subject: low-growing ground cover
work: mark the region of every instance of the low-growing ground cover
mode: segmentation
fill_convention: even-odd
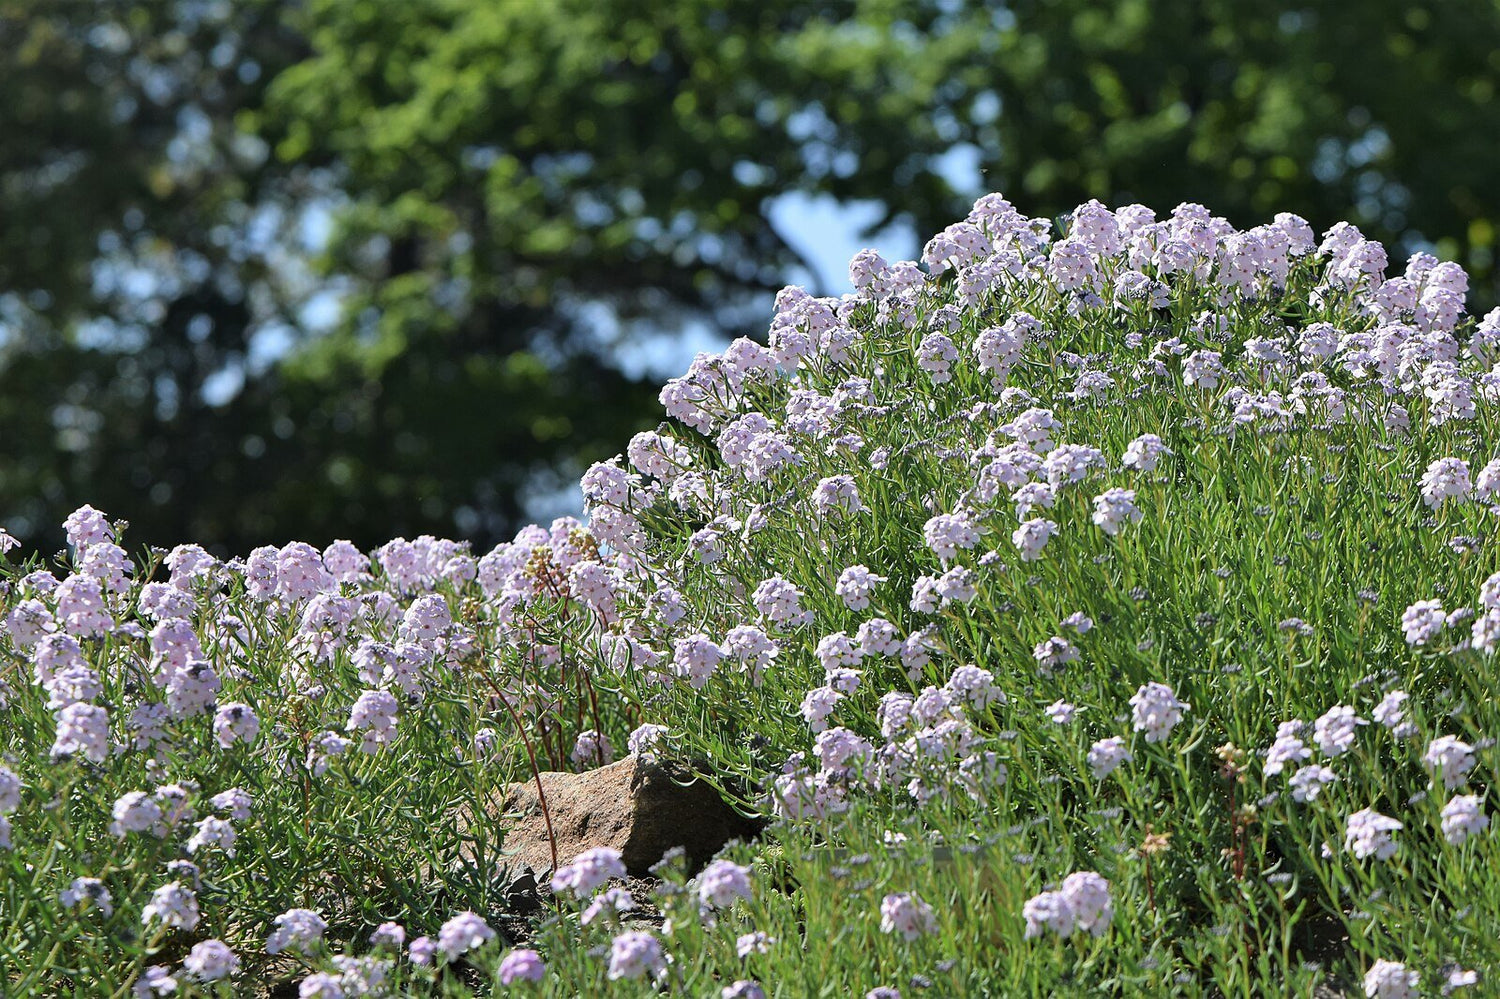
[[[50,562],[3,565],[0,959],[9,991],[128,995],[231,993],[282,982],[306,997],[511,991],[554,995],[1305,995],[1330,987],[1384,997],[1480,990],[1500,959],[1500,877],[1491,825],[1500,586],[1493,525],[1500,508],[1500,312],[1465,318],[1463,271],[1420,254],[1393,278],[1383,249],[1341,224],[1320,240],[1294,215],[1242,233],[1193,204],[1159,221],[1144,207],[1081,206],[1062,233],[991,195],[927,246],[922,266],[860,254],[850,266],[857,294],[836,301],[783,291],[766,347],[741,339],[662,389],[669,422],[583,477],[588,522],[561,520],[478,556],[453,541],[396,539],[373,553],[295,543],[221,563],[194,546],[128,557],[126,528],[85,507],[67,522],[71,549]],[[541,914],[519,921],[507,907],[502,817],[473,822],[500,789],[541,769],[591,768],[629,750],[684,760],[770,826],[693,877],[669,857],[649,898],[606,850],[559,870]]]

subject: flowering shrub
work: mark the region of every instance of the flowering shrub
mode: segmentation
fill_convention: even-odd
[[[70,550],[52,561],[2,562],[0,829],[0,990],[194,994],[283,974],[307,997],[521,990],[552,994],[1057,994],[1305,994],[1330,981],[1377,996],[1476,986],[1500,963],[1500,881],[1491,824],[1500,579],[1493,527],[1500,510],[1500,312],[1465,318],[1463,271],[1420,253],[1393,275],[1384,250],[1344,223],[1322,235],[1291,214],[1242,232],[1202,208],[1080,207],[1060,232],[992,195],[929,243],[919,264],[858,254],[844,299],[782,291],[765,346],[746,338],[698,359],[660,393],[669,421],[582,477],[587,521],[563,518],[479,555],[455,541],[394,539],[373,552],[295,542],[222,563],[194,544],[129,557],[124,526],[85,506],[66,521]],[[652,892],[626,883],[619,853],[595,849],[552,873],[544,914],[528,921],[508,909],[503,818],[485,810],[497,791],[540,770],[600,767],[624,751],[692,760],[727,795],[772,819],[762,842],[734,845],[695,878],[669,857]]]

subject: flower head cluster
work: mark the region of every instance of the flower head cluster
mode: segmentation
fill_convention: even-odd
[[[199,905],[195,891],[178,881],[172,881],[156,889],[147,904],[142,910],[142,922],[148,925],[159,924],[164,927],[174,927],[190,932],[197,926],[200,918]]]
[[[907,942],[936,931],[936,919],[932,907],[918,896],[911,893],[893,893],[885,896],[881,903],[881,930],[885,933],[899,933]]]
[[[1325,756],[1336,757],[1346,753],[1354,744],[1358,727],[1367,724],[1366,720],[1357,716],[1354,707],[1339,705],[1332,708],[1314,722],[1314,739],[1319,749]]]
[[[203,982],[219,981],[234,976],[239,970],[241,962],[237,955],[224,943],[216,939],[209,939],[195,945],[183,961],[183,968],[197,980]]]
[[[1063,938],[1081,930],[1100,937],[1106,932],[1113,916],[1113,905],[1107,881],[1094,872],[1075,872],[1067,877],[1059,889],[1040,893],[1024,903],[1022,914],[1026,921],[1025,937],[1031,939],[1049,930]]]
[[[1420,995],[1418,988],[1420,979],[1418,973],[1410,970],[1400,963],[1382,959],[1376,961],[1367,972],[1363,980],[1365,996],[1375,999],[1416,999]]]
[[[1466,781],[1468,773],[1474,768],[1477,762],[1471,745],[1453,736],[1444,735],[1432,740],[1423,758],[1424,764],[1435,774],[1441,774],[1444,787],[1449,790],[1462,786]]]
[[[113,913],[113,901],[111,893],[103,881],[96,878],[81,877],[74,879],[68,887],[59,893],[59,901],[66,909],[82,905],[94,908],[106,919]]]
[[[1171,688],[1159,682],[1152,682],[1142,686],[1130,700],[1133,711],[1134,730],[1144,732],[1148,742],[1160,742],[1167,738],[1171,731],[1182,720],[1183,714],[1191,707],[1188,703],[1178,700]]]
[[[737,899],[748,899],[752,896],[748,869],[730,861],[721,859],[710,863],[698,877],[696,889],[700,904],[705,909],[721,909],[729,907]]]
[[[1490,819],[1484,812],[1480,798],[1476,795],[1459,795],[1452,798],[1443,808],[1441,814],[1441,828],[1445,838],[1450,844],[1460,845],[1471,837],[1481,834],[1489,827]]]
[[[546,971],[544,962],[536,951],[526,948],[518,948],[507,953],[497,969],[497,975],[502,985],[508,986],[521,982],[540,982],[545,976]]]
[[[1111,536],[1118,535],[1127,523],[1139,523],[1145,516],[1136,504],[1136,490],[1120,488],[1111,488],[1094,499],[1093,522]]]
[[[496,933],[483,919],[473,912],[462,912],[447,920],[440,929],[437,945],[449,961],[455,961],[467,952],[479,948],[496,939]]]
[[[611,981],[623,979],[634,980],[646,977],[657,978],[665,973],[667,958],[663,951],[660,940],[653,934],[643,931],[628,931],[615,936],[610,949],[607,976]]]
[[[1391,834],[1404,828],[1402,822],[1369,809],[1363,809],[1348,816],[1346,823],[1345,845],[1359,859],[1374,857],[1380,860],[1390,859],[1397,852],[1398,844]]]
[[[590,895],[609,880],[627,876],[620,851],[611,847],[596,847],[581,853],[570,863],[557,870],[551,881],[551,887],[554,892],[568,892],[579,898]]]
[[[293,908],[276,917],[273,922],[275,929],[266,942],[266,953],[273,955],[290,950],[306,954],[319,944],[328,928],[327,922],[317,913],[309,909]]]

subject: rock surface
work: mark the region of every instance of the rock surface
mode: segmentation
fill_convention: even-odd
[[[643,875],[671,849],[682,847],[693,870],[699,869],[728,841],[754,837],[760,824],[737,814],[710,785],[698,780],[685,768],[633,754],[610,765],[583,773],[545,772],[540,777],[556,839],[558,864],[566,864],[585,850],[606,845],[620,850],[625,867],[633,875]],[[501,796],[496,817],[505,831],[504,846],[512,871],[524,864],[539,874],[553,870],[547,827],[533,780],[509,786]]]

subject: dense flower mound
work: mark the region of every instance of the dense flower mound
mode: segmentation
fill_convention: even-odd
[[[766,346],[741,338],[662,388],[668,422],[583,476],[587,522],[563,519],[477,557],[459,542],[397,539],[372,552],[294,543],[223,563],[192,544],[130,560],[118,525],[86,506],[67,520],[70,550],[52,564],[3,565],[0,961],[16,994],[98,983],[150,996],[290,975],[306,997],[510,989],[552,994],[814,995],[1307,994],[1320,982],[1381,997],[1469,989],[1500,969],[1500,862],[1491,828],[1500,583],[1493,528],[1500,509],[1500,312],[1466,318],[1464,271],[1419,253],[1395,276],[1383,248],[1342,223],[1321,236],[1291,214],[1242,232],[1202,208],[1079,207],[1060,233],[993,194],[929,243],[919,264],[859,253],[849,268],[856,294],[824,300],[792,287],[779,295]],[[538,768],[591,768],[628,751],[693,759],[724,792],[773,819],[762,842],[734,846],[693,880],[669,857],[651,899],[622,887],[620,856],[597,849],[553,874],[554,908],[529,924],[506,913],[502,819],[475,821],[497,788]]]

